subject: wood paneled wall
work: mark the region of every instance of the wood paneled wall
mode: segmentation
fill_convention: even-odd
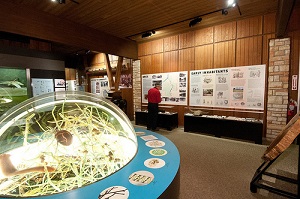
[[[178,71],[184,71],[208,69],[251,65],[264,64],[268,65],[268,47],[269,39],[275,38],[276,13],[271,13],[266,15],[253,17],[192,31],[186,33],[144,43],[138,44],[138,55],[141,62],[141,74],[164,73]],[[300,34],[300,25],[299,21],[300,15],[300,8],[296,8],[293,12],[289,23],[287,36],[291,38],[292,47],[291,52],[291,70],[290,75],[299,75]],[[259,111],[251,111],[236,109],[217,109],[210,106],[209,114],[243,117],[250,117],[264,119],[266,113]],[[179,125],[183,125],[185,106],[175,106],[173,111],[177,111],[179,116]],[[289,87],[289,98],[297,100],[298,91],[293,91]],[[199,108],[205,109],[203,106]]]
[[[189,67],[182,69],[192,69],[190,70],[200,69],[230,67],[246,65],[268,63],[263,61],[267,51],[265,43],[267,43],[268,39],[274,36],[275,30],[275,14],[274,13],[266,15],[254,17],[238,21],[234,21],[228,23],[189,32],[174,36],[139,44],[138,47],[138,55],[141,60],[148,56],[153,57],[152,61],[163,68],[159,69],[155,66],[141,64],[144,73],[165,72],[177,71],[181,68],[184,60],[188,60]],[[163,54],[163,60],[157,55],[158,54]],[[190,54],[194,51],[194,55]],[[162,64],[158,64],[161,60]],[[144,70],[144,67],[148,68]],[[191,63],[193,63],[191,68]]]
[[[245,64],[243,63],[248,63],[248,65],[254,65],[261,64],[262,62],[262,53],[263,49],[262,36],[253,36],[255,37],[251,37],[240,39],[239,38],[236,42],[237,46],[236,47],[236,66],[241,66]]]
[[[268,40],[275,37],[275,13],[271,13],[263,16],[258,16],[237,21],[233,21],[227,23],[192,31],[178,35],[144,43],[138,44],[138,55],[141,62],[141,74],[164,73],[178,71],[184,71],[208,69],[229,67],[242,66],[261,64],[268,64]],[[231,109],[215,109],[211,107],[209,114],[228,115],[243,117],[251,117],[263,119],[264,113],[260,111],[244,111]],[[175,106],[175,110],[179,113],[179,125],[183,125],[185,106]]]
[[[233,40],[229,41],[222,42],[216,43],[215,43],[213,48],[214,52],[213,59],[213,68],[218,68],[231,67],[235,66],[235,58],[236,54],[235,45],[235,41]]]

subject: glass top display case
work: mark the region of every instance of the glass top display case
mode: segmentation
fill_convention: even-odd
[[[116,172],[126,165],[135,157],[138,147],[136,135],[133,126],[125,114],[115,105],[111,102],[105,99],[93,94],[82,92],[72,92],[58,92],[50,93],[31,98],[17,105],[6,112],[0,119],[0,197],[24,197],[43,196],[55,194],[79,188],[98,181]]]

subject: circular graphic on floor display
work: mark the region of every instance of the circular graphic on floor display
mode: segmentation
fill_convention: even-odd
[[[135,132],[137,136],[140,136],[145,135],[145,132]]]
[[[163,156],[167,154],[167,152],[165,149],[157,148],[156,148],[151,150],[150,149],[149,153],[154,156]]]
[[[146,142],[146,146],[154,148],[161,147],[163,147],[165,144],[165,142],[158,140],[154,140]]]
[[[128,199],[129,197],[129,193],[128,189],[122,186],[114,186],[110,187],[102,191],[98,197],[98,199]]]
[[[165,161],[161,159],[157,158],[151,158],[146,160],[145,159],[144,164],[146,167],[155,169],[163,167],[165,165]]]
[[[153,181],[154,177],[154,176],[151,172],[145,171],[137,171],[133,173],[129,176],[129,182],[133,184],[138,186],[142,186],[147,185]]]

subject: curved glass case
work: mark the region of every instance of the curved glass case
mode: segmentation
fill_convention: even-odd
[[[133,126],[125,114],[115,105],[111,102],[105,99],[93,94],[82,92],[54,92],[34,97],[23,102],[12,108],[3,115],[0,119],[0,195],[10,197],[28,197],[54,194],[78,188],[98,181],[110,175],[126,165],[134,157],[137,152],[137,139]]]

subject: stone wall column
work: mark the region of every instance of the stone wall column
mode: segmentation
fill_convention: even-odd
[[[290,38],[285,38],[281,39],[271,39],[269,42],[269,57],[268,80],[268,87],[267,110],[267,123],[266,140],[270,141],[274,140],[284,127],[286,125],[287,121],[288,94],[289,73],[290,65]]]

